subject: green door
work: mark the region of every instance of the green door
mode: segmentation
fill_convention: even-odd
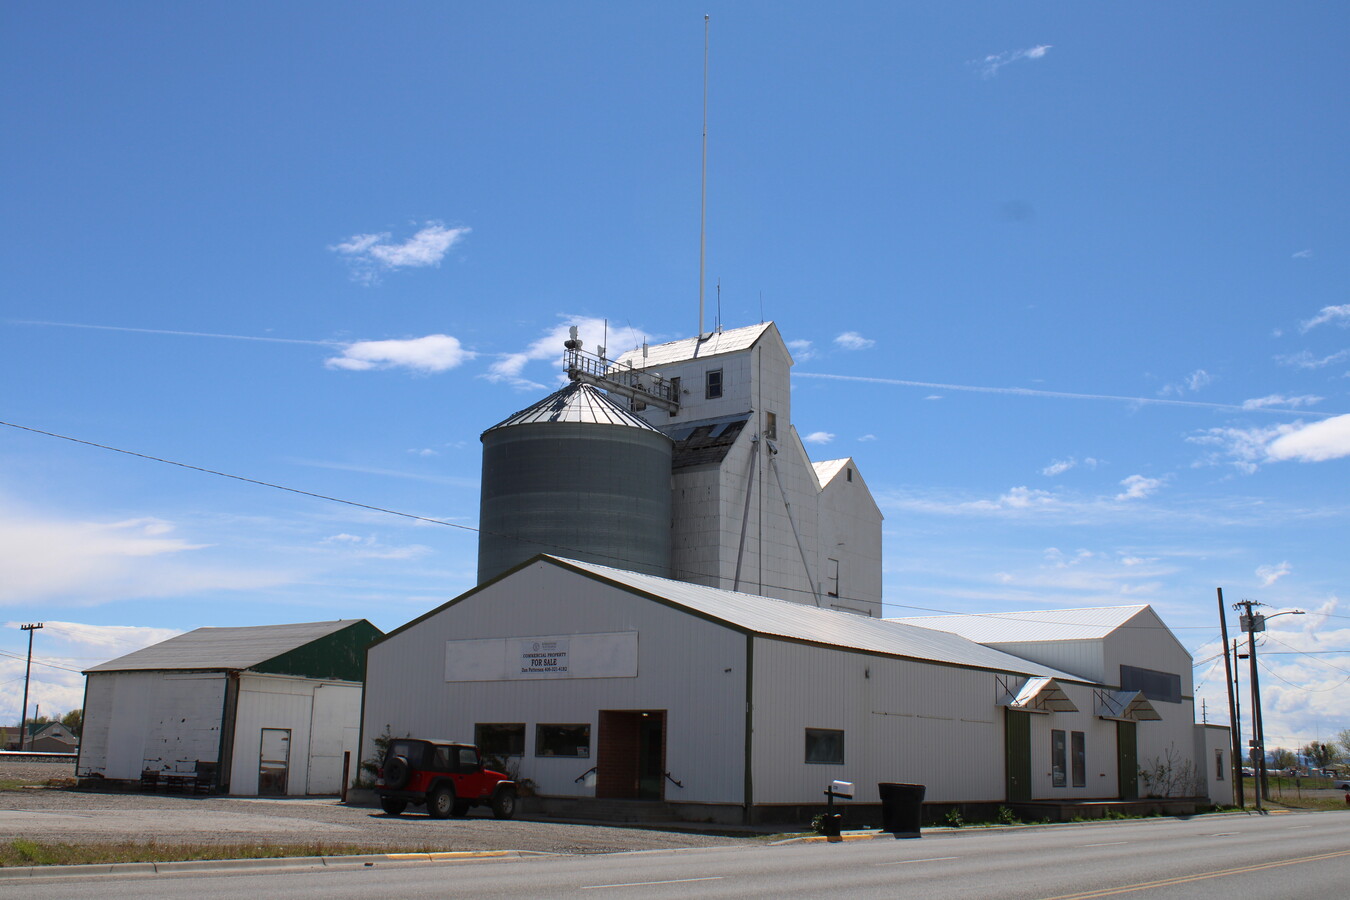
[[[1011,802],[1026,801],[1031,800],[1031,730],[1030,726],[1031,714],[1024,711],[1005,709],[1005,745],[1006,799]]]
[[[1132,722],[1117,722],[1118,778],[1119,800],[1138,800],[1138,773],[1136,731],[1136,724]]]

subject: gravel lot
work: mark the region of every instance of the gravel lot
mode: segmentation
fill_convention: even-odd
[[[721,846],[748,840],[709,834],[521,820],[497,821],[485,810],[477,810],[467,819],[433,820],[418,812],[392,818],[376,808],[346,806],[331,798],[273,799],[202,797],[169,794],[111,793],[27,788],[0,792],[0,842],[19,838],[68,843],[142,842],[224,844],[251,843],[355,845],[403,850],[521,850],[567,853],[588,853]],[[0,780],[36,780],[73,775],[72,763],[0,761]]]

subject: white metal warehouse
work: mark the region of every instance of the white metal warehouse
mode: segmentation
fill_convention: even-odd
[[[1134,797],[1136,748],[1157,745],[1149,729],[1173,730],[1143,693],[999,650],[946,631],[728,591],[543,555],[393,631],[370,648],[363,728],[367,755],[373,753],[373,737],[387,732],[478,741],[489,752],[518,758],[521,777],[532,779],[545,802],[579,798],[664,800],[671,815],[723,821],[768,821],[799,816],[801,807],[819,805],[823,786],[836,779],[855,782],[860,802],[877,802],[877,782],[923,783],[933,804]],[[1191,759],[1194,734],[1178,710],[1178,754]]]
[[[80,778],[191,786],[240,795],[268,794],[295,795],[340,793],[345,752],[355,770],[366,646],[382,633],[364,619],[283,625],[197,629],[87,670],[83,732],[76,769]]]

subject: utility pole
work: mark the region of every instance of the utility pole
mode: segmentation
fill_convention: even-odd
[[[1234,604],[1234,608],[1245,610],[1240,617],[1241,630],[1248,634],[1249,671],[1252,699],[1253,738],[1250,743],[1254,752],[1255,777],[1254,794],[1256,811],[1262,811],[1262,801],[1267,796],[1268,787],[1265,777],[1265,755],[1262,737],[1260,697],[1255,638],[1255,634],[1265,630],[1265,615],[1251,612],[1254,605],[1261,605],[1247,599]]]
[[[1236,779],[1238,805],[1245,808],[1244,783],[1245,775],[1243,771],[1245,757],[1241,751],[1241,734],[1240,671],[1237,660],[1246,657],[1238,653],[1240,642],[1238,638],[1232,638],[1232,651],[1234,663],[1233,679],[1229,687],[1234,701],[1234,742],[1236,751],[1237,781]]]
[[[1221,634],[1223,643],[1232,745],[1232,766],[1235,789],[1235,799],[1239,807],[1245,806],[1242,765],[1243,754],[1241,750],[1240,731],[1240,721],[1235,693],[1234,669],[1235,661],[1230,660],[1228,634],[1222,588],[1216,588],[1220,614]]]
[[[43,623],[21,625],[21,630],[28,632],[29,641],[25,681],[24,695],[20,726],[20,734],[19,749],[23,750],[27,735],[26,725],[29,688],[29,682],[31,674],[32,651],[33,643],[33,632],[44,627]]]

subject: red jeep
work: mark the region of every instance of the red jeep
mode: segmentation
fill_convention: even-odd
[[[516,786],[506,775],[483,767],[478,748],[471,744],[404,738],[392,740],[376,780],[376,789],[383,810],[390,815],[401,815],[409,804],[425,805],[432,818],[463,817],[472,806],[490,805],[496,819],[509,819],[515,814]]]

